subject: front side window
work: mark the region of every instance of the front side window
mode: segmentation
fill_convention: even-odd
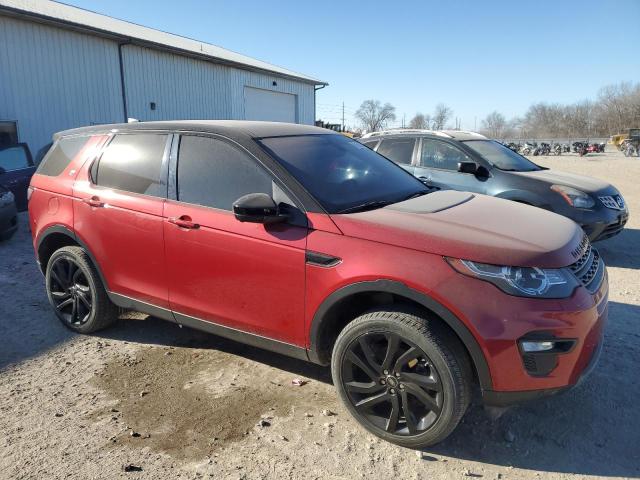
[[[398,202],[416,194],[426,193],[424,185],[413,176],[397,165],[358,142],[341,135],[323,134],[262,138],[257,142],[299,181],[316,199],[328,213],[342,213],[379,207],[385,204]]]
[[[186,135],[181,137],[178,159],[177,174],[177,189],[179,201],[225,210],[231,211],[234,202],[243,196],[252,193],[265,193],[274,197],[272,178],[250,155],[222,140],[210,137]]]
[[[463,152],[458,148],[448,143],[438,140],[423,138],[422,143],[422,148],[420,161],[420,165],[424,167],[458,171],[458,163],[463,162],[471,162],[472,160]]]
[[[10,171],[23,169],[31,167],[32,163],[29,155],[24,145],[20,144],[0,149],[0,168],[6,171]]]
[[[162,178],[162,166],[164,153],[168,135],[160,134],[122,134],[115,137],[109,144],[100,159],[96,170],[93,179],[97,185],[130,192],[160,197],[166,196],[166,184]]]
[[[479,154],[491,164],[501,170],[508,171],[536,171],[542,168],[512,150],[495,141],[489,140],[474,140],[472,141],[466,141],[465,145],[469,147]]]
[[[78,154],[87,141],[89,137],[69,137],[60,139],[51,150],[51,151],[45,154],[37,169],[38,174],[50,176],[57,176],[63,172],[69,164]]]
[[[415,139],[409,138],[398,138],[394,139],[386,139],[382,141],[376,152],[397,163],[409,165],[411,164],[413,152],[415,144]]]

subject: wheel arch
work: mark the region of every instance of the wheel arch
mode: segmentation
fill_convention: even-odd
[[[368,310],[373,306],[394,303],[407,303],[416,305],[434,314],[440,319],[454,332],[465,348],[473,365],[482,390],[492,390],[492,382],[489,367],[479,344],[471,332],[461,320],[447,308],[433,298],[407,286],[403,283],[391,280],[380,279],[372,281],[357,282],[338,289],[325,299],[315,313],[310,327],[308,356],[312,362],[324,365],[330,363],[331,348],[337,334],[349,321]]]
[[[91,260],[99,275],[105,288],[109,293],[108,285],[97,261],[92,252],[84,242],[76,235],[74,231],[63,225],[53,225],[48,227],[39,235],[36,245],[36,254],[39,266],[43,274],[46,273],[46,269],[48,261],[52,254],[61,247],[75,245],[83,248]]]

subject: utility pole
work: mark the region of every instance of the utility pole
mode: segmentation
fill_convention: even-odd
[[[477,131],[477,118],[478,117],[474,116],[474,131]]]
[[[346,131],[345,130],[345,111],[344,100],[342,103],[342,132]]]

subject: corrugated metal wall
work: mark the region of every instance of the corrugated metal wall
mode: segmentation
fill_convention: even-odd
[[[18,121],[19,140],[28,143],[33,153],[50,141],[53,132],[83,125],[117,122],[123,119],[117,47],[115,42],[88,35],[83,35],[40,24],[0,16],[0,120]]]
[[[117,42],[46,25],[0,16],[0,121],[17,121],[19,140],[28,143],[33,153],[49,142],[53,132],[91,124],[122,122],[124,117]],[[128,116],[143,120],[188,119],[244,119],[244,87],[248,86],[296,95],[296,118],[299,123],[314,124],[314,86],[272,75],[251,72],[178,55],[133,45],[124,45],[122,49]],[[151,110],[150,103],[155,102],[156,110]]]

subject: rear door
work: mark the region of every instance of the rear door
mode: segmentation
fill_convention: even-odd
[[[414,166],[412,165],[413,161],[416,144],[416,138],[410,138],[403,137],[399,138],[390,138],[382,139],[376,151],[380,154],[393,161],[409,172],[414,174]]]
[[[77,234],[92,251],[104,275],[109,291],[168,309],[168,288],[166,279],[163,234],[163,207],[167,192],[168,157],[172,136],[165,133],[146,133],[116,134],[104,149],[100,157],[81,171],[74,186],[74,225]]]
[[[178,321],[189,325],[200,320],[269,337],[291,344],[304,345],[305,252],[307,237],[306,217],[301,221],[268,225],[238,222],[232,212],[232,203],[242,196],[251,193],[266,193],[282,206],[291,207],[294,203],[279,182],[253,156],[236,144],[218,136],[182,135],[177,154],[177,168],[171,167],[175,174],[175,190],[166,204],[164,230],[171,307]]]
[[[30,152],[26,144],[16,144],[0,149],[0,184],[12,191],[16,199],[16,204],[19,211],[27,209],[27,191],[31,178],[35,171],[35,169]]]
[[[471,174],[458,172],[458,163],[475,161],[459,148],[451,143],[436,139],[424,137],[422,138],[418,164],[415,169],[415,176],[428,185],[444,189],[448,189],[484,193],[486,189],[484,181]]]

